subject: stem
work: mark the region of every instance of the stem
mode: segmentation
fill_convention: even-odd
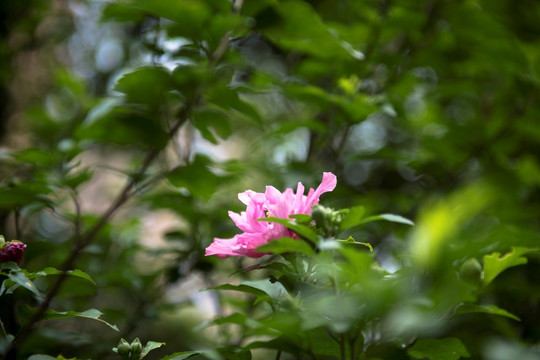
[[[341,335],[338,341],[340,349],[340,359],[342,360],[346,360],[346,351],[344,335]]]
[[[78,244],[81,240],[81,209],[80,204],[77,193],[73,191],[70,193],[74,204],[75,210],[75,239]]]
[[[9,335],[8,334],[5,328],[3,321],[2,321],[0,317],[0,326],[5,336]]]
[[[279,349],[276,355],[275,360],[280,360],[282,351],[280,350]]]
[[[209,65],[213,65],[217,63],[226,52],[229,47],[230,43],[230,37],[232,33],[232,30],[230,30],[222,37],[218,46],[215,51],[211,54],[210,58]],[[244,0],[236,0],[233,4],[232,13],[236,15],[240,13]]]

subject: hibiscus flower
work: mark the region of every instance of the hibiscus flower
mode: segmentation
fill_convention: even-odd
[[[254,250],[274,239],[293,235],[285,226],[275,223],[255,220],[268,217],[283,218],[288,219],[290,215],[299,214],[311,214],[311,207],[319,202],[319,198],[323,193],[331,191],[336,187],[337,179],[335,175],[329,172],[325,172],[320,185],[315,189],[311,188],[305,196],[303,183],[298,182],[296,193],[289,187],[282,193],[273,186],[267,186],[265,193],[258,193],[251,190],[238,194],[238,198],[246,205],[246,211],[239,213],[229,211],[229,215],[236,225],[243,233],[228,239],[215,238],[212,244],[206,248],[206,256],[213,255],[223,258],[230,256],[245,256],[257,258],[265,254]]]

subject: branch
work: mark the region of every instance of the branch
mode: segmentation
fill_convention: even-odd
[[[153,147],[147,154],[137,173],[131,177],[119,194],[100,218],[95,225],[88,230],[80,239],[73,248],[68,257],[60,267],[63,273],[59,275],[44,299],[40,304],[37,310],[26,324],[22,327],[12,343],[12,348],[15,348],[31,331],[37,322],[41,320],[44,314],[49,307],[52,300],[56,296],[62,285],[67,278],[67,271],[72,269],[75,262],[81,254],[84,249],[91,243],[99,232],[109,221],[121,206],[127,202],[134,193],[132,191],[137,183],[144,175],[149,167],[162,150]],[[168,132],[169,140],[173,137],[181,126],[188,120],[192,108],[198,100],[196,96],[192,101],[185,104],[180,111],[178,119]]]

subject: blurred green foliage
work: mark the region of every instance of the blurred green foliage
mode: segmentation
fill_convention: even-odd
[[[212,359],[288,358],[333,358],[363,356],[367,359],[456,359],[469,356],[475,359],[537,359],[540,339],[539,269],[540,132],[539,128],[540,4],[534,1],[361,0],[204,0],[158,1],[154,0],[18,2],[6,0],[0,7],[0,234],[28,245],[20,268],[2,265],[0,352],[13,359],[86,358],[119,359],[111,350],[121,338],[168,343],[148,354],[148,359],[179,359],[201,356]],[[338,175],[338,187],[322,201],[334,209],[351,208],[338,229],[339,239],[353,239],[315,253],[313,248],[283,239],[268,246],[278,255],[261,260],[205,258],[204,249],[214,237],[227,238],[236,232],[226,210],[241,210],[235,194],[249,188],[260,192],[266,184],[282,189],[316,182],[323,170]],[[320,235],[295,222],[287,225],[316,244]],[[199,288],[219,287],[249,293],[239,297],[224,291],[198,293]],[[400,220],[389,213],[414,220],[414,227],[370,220]],[[119,334],[99,321],[87,317],[118,326]],[[44,303],[42,315],[34,317]]]

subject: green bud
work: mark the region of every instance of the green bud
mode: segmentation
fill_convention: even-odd
[[[6,243],[5,239],[3,235],[0,235],[0,248],[2,248],[5,244]]]
[[[317,224],[322,225],[326,216],[326,208],[323,207],[319,205],[314,205],[316,206],[313,206],[311,215],[313,220],[314,220]]]
[[[470,258],[461,265],[460,270],[460,276],[463,280],[472,284],[479,284],[483,279],[483,270],[481,265],[476,258]]]
[[[131,346],[130,345],[126,340],[122,338],[119,343],[117,347],[117,351],[119,355],[120,355],[125,358],[123,359],[128,359],[130,355]]]
[[[143,349],[142,343],[140,342],[139,338],[136,338],[131,344],[131,360],[139,360],[141,356]]]
[[[311,214],[312,218],[316,223],[318,227],[323,229],[326,235],[335,235],[339,230],[340,225],[342,218],[342,213],[326,207],[320,205],[316,205],[312,207],[312,212]]]

